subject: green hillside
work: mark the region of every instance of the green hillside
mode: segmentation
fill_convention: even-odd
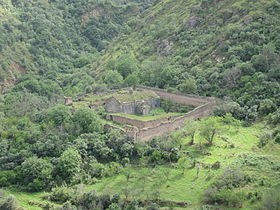
[[[100,210],[217,209],[236,209],[279,210],[280,196],[279,178],[280,162],[280,0],[0,0],[0,210],[29,209],[68,210]],[[111,126],[130,128],[106,120],[106,112],[102,101],[117,93],[123,93],[123,87],[142,85],[161,88],[171,92],[217,97],[217,104],[212,116],[198,120],[188,120],[182,128],[164,136],[154,138],[147,142],[134,141],[119,130],[107,128]],[[164,109],[155,110],[146,116],[128,115],[132,119],[146,120],[179,113],[171,112],[185,109],[166,99],[163,104]],[[64,96],[73,97],[73,105],[64,106]],[[115,115],[125,116],[122,112]]]
[[[74,2],[69,0],[57,1],[34,0],[20,1],[2,0],[0,3],[0,29],[1,33],[0,46],[0,63],[0,77],[1,87],[7,87],[15,83],[19,77],[25,74],[34,74],[39,75],[38,80],[52,80],[64,90],[70,89],[75,86],[74,90],[68,90],[69,94],[84,90],[87,84],[93,83],[93,79],[86,74],[87,68],[81,70],[84,66],[97,60],[102,50],[109,44],[112,39],[120,33],[126,30],[125,23],[130,16],[136,16],[140,14],[149,6],[153,3],[153,0],[139,1],[128,1],[123,0],[115,1],[108,1],[104,0],[96,1],[91,0]],[[81,79],[84,84],[80,81],[73,82],[72,80],[77,77]],[[28,76],[29,80],[34,77]]]
[[[139,83],[151,86],[155,86],[185,93],[192,93],[211,96],[225,97],[239,103],[240,107],[234,109],[240,109],[241,115],[237,116],[242,119],[254,120],[256,110],[262,101],[269,98],[279,107],[280,77],[279,72],[280,32],[279,23],[280,8],[279,1],[270,0],[258,1],[235,0],[231,1],[224,0],[220,1],[216,0],[204,1],[162,0],[144,14],[142,19],[133,18],[127,23],[132,29],[131,33],[119,35],[99,60],[96,70],[108,78],[108,70],[117,70],[124,78],[124,84],[130,84]]]

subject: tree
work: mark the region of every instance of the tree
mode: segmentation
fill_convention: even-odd
[[[182,169],[182,174],[185,174],[185,170],[186,170],[189,164],[189,161],[187,157],[182,157],[178,160],[177,164],[178,162],[178,168]]]
[[[120,88],[122,86],[123,82],[123,78],[121,74],[119,72],[115,71],[109,70],[106,74],[103,80],[108,86],[110,88]]]
[[[71,117],[71,115],[70,111],[68,107],[63,105],[57,105],[48,110],[48,120],[52,122],[55,126],[60,126],[65,125],[65,123],[69,121]]]
[[[184,93],[191,94],[195,94],[197,91],[197,87],[196,82],[195,80],[191,78],[192,79],[187,79],[182,83],[178,86],[179,90]]]
[[[259,113],[263,116],[268,115],[270,113],[272,113],[276,111],[277,107],[272,100],[268,99],[264,99],[266,100],[261,101],[259,109]]]
[[[139,75],[136,73],[132,73],[131,75],[130,73],[124,81],[124,84],[127,86],[138,85],[140,82]]]
[[[128,54],[124,54],[126,55],[121,55],[118,59],[116,63],[116,70],[125,78],[134,71],[137,71],[138,68],[136,64],[137,64],[137,60],[135,58]]]
[[[77,150],[73,149],[74,148],[70,148],[66,150],[65,150],[59,158],[58,161],[57,167],[58,175],[67,183],[72,183],[74,180],[75,182],[74,178],[79,175],[81,171],[82,159],[80,155]]]
[[[207,141],[210,146],[213,145],[214,138],[217,133],[221,130],[221,124],[220,126],[221,118],[221,117],[214,116],[202,120],[201,122],[200,131],[200,135]]]
[[[194,143],[195,135],[198,129],[199,124],[198,121],[196,121],[192,119],[187,119],[189,120],[186,120],[183,130],[183,132],[185,136],[189,136],[191,139],[192,140],[188,143],[191,145],[195,144]]]
[[[78,109],[74,114],[72,120],[74,122],[76,130],[76,134],[78,135],[84,133],[89,133],[96,132],[101,133],[103,129],[102,123],[96,113],[92,110],[88,108],[81,108],[83,109]]]
[[[238,126],[242,123],[241,122],[233,117],[231,113],[228,113],[222,117],[221,120],[222,123],[228,125],[229,127],[232,126]]]
[[[48,162],[49,161],[40,158],[34,157],[32,157],[27,159],[21,164],[21,169],[20,169],[22,181],[22,184],[26,186],[28,190],[33,191],[37,191],[47,188],[52,178],[52,172],[53,168],[52,164]]]

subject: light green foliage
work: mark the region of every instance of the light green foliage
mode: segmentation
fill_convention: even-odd
[[[192,119],[187,119],[189,120],[186,120],[183,130],[183,135],[187,136],[188,138],[188,135],[191,139],[190,143],[188,144],[193,145],[195,140],[195,135],[199,128],[199,122]]]
[[[123,78],[120,73],[116,72],[118,71],[113,71],[111,70],[107,72],[104,78],[104,82],[108,85],[109,88],[120,88],[122,86],[123,82]]]
[[[200,135],[207,141],[209,145],[213,145],[214,138],[216,134],[220,132],[221,128],[221,122],[222,118],[220,117],[210,117],[205,119],[204,118],[201,122],[200,127]]]
[[[83,133],[100,132],[102,131],[103,127],[99,118],[95,112],[94,111],[87,108],[84,108],[76,110],[73,116],[73,120],[75,123],[75,127],[76,131],[75,132]]]
[[[61,181],[68,183],[72,183],[71,182],[75,183],[77,180],[74,179],[79,179],[80,174],[81,172],[82,160],[80,154],[75,150],[71,148],[66,150],[65,150],[60,157],[58,161],[57,169],[58,171],[58,176],[62,177],[61,178]]]
[[[187,169],[189,166],[189,162],[190,162],[187,157],[181,157],[178,161],[178,168],[182,170],[182,174],[185,174],[186,167]]]

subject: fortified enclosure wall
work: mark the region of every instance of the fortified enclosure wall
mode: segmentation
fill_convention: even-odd
[[[184,124],[187,119],[198,119],[200,118],[209,116],[211,113],[213,108],[213,104],[212,103],[208,103],[199,107],[198,107],[192,111],[183,116],[178,118],[171,122],[163,122],[157,126],[139,130],[140,131],[136,133],[136,140],[148,141],[150,138],[158,136],[162,136],[164,134],[169,133],[174,130],[181,128]]]
[[[136,127],[139,129],[147,128],[152,127],[159,125],[159,124],[164,122],[173,121],[177,118],[180,117],[179,115],[173,116],[168,117],[154,120],[146,121],[137,120],[131,119],[125,117],[113,115],[108,115],[107,118],[109,120],[111,120],[118,123],[123,124],[128,124]]]
[[[175,103],[187,105],[192,105],[198,107],[215,99],[211,97],[207,97],[192,95],[176,93],[171,93],[161,89],[148,87],[142,86],[134,86],[135,89],[144,90],[149,90],[153,91],[163,99],[167,99],[172,101]]]
[[[123,124],[128,124],[133,126],[125,126],[122,132],[123,132],[135,140],[147,141],[154,137],[161,136],[172,131],[180,128],[183,126],[187,119],[197,119],[211,115],[211,114],[216,103],[216,99],[212,97],[205,97],[192,95],[188,95],[175,93],[170,93],[164,90],[159,89],[155,88],[140,86],[134,86],[133,89],[144,90],[149,90],[153,91],[159,95],[163,99],[167,99],[179,104],[192,105],[196,107],[195,109],[189,112],[182,116],[173,116],[169,118],[164,118],[156,120],[148,121],[143,121],[135,120],[124,117],[112,115],[107,116],[107,119]]]

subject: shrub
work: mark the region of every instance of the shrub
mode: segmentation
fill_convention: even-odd
[[[5,187],[11,185],[14,180],[15,180],[16,176],[15,172],[13,171],[1,171],[0,174],[0,187]]]
[[[61,202],[63,203],[69,201],[71,201],[75,194],[74,190],[72,188],[65,186],[60,186],[62,187],[57,187],[53,188],[50,194],[49,195],[48,199],[51,201],[57,202]]]
[[[259,138],[260,139],[258,145],[259,148],[264,147],[269,141],[272,137],[272,133],[268,131],[266,131],[262,133]]]
[[[280,134],[278,133],[275,138],[274,140],[276,143],[280,143]]]
[[[20,174],[21,172],[21,182],[26,186],[27,190],[34,191],[38,191],[47,188],[52,178],[51,176],[53,168],[53,165],[48,161],[47,160],[35,157],[33,157],[26,159],[21,165]]]
[[[14,196],[10,195],[6,196],[4,192],[1,189],[0,191],[0,209],[7,210],[13,210],[18,209],[18,205],[16,200]]]
[[[280,185],[278,185],[272,189],[264,196],[263,201],[263,206],[262,206],[264,210],[279,210],[280,208]]]
[[[234,192],[228,189],[223,188],[219,190],[218,190],[215,188],[209,188],[205,191],[204,196],[204,202],[207,204],[217,204],[224,205],[232,207],[241,207],[245,197],[245,193],[243,192]]]
[[[227,189],[231,189],[241,187],[245,185],[248,181],[248,177],[243,173],[241,169],[237,168],[226,168],[223,173],[213,184],[217,189],[225,188]]]

